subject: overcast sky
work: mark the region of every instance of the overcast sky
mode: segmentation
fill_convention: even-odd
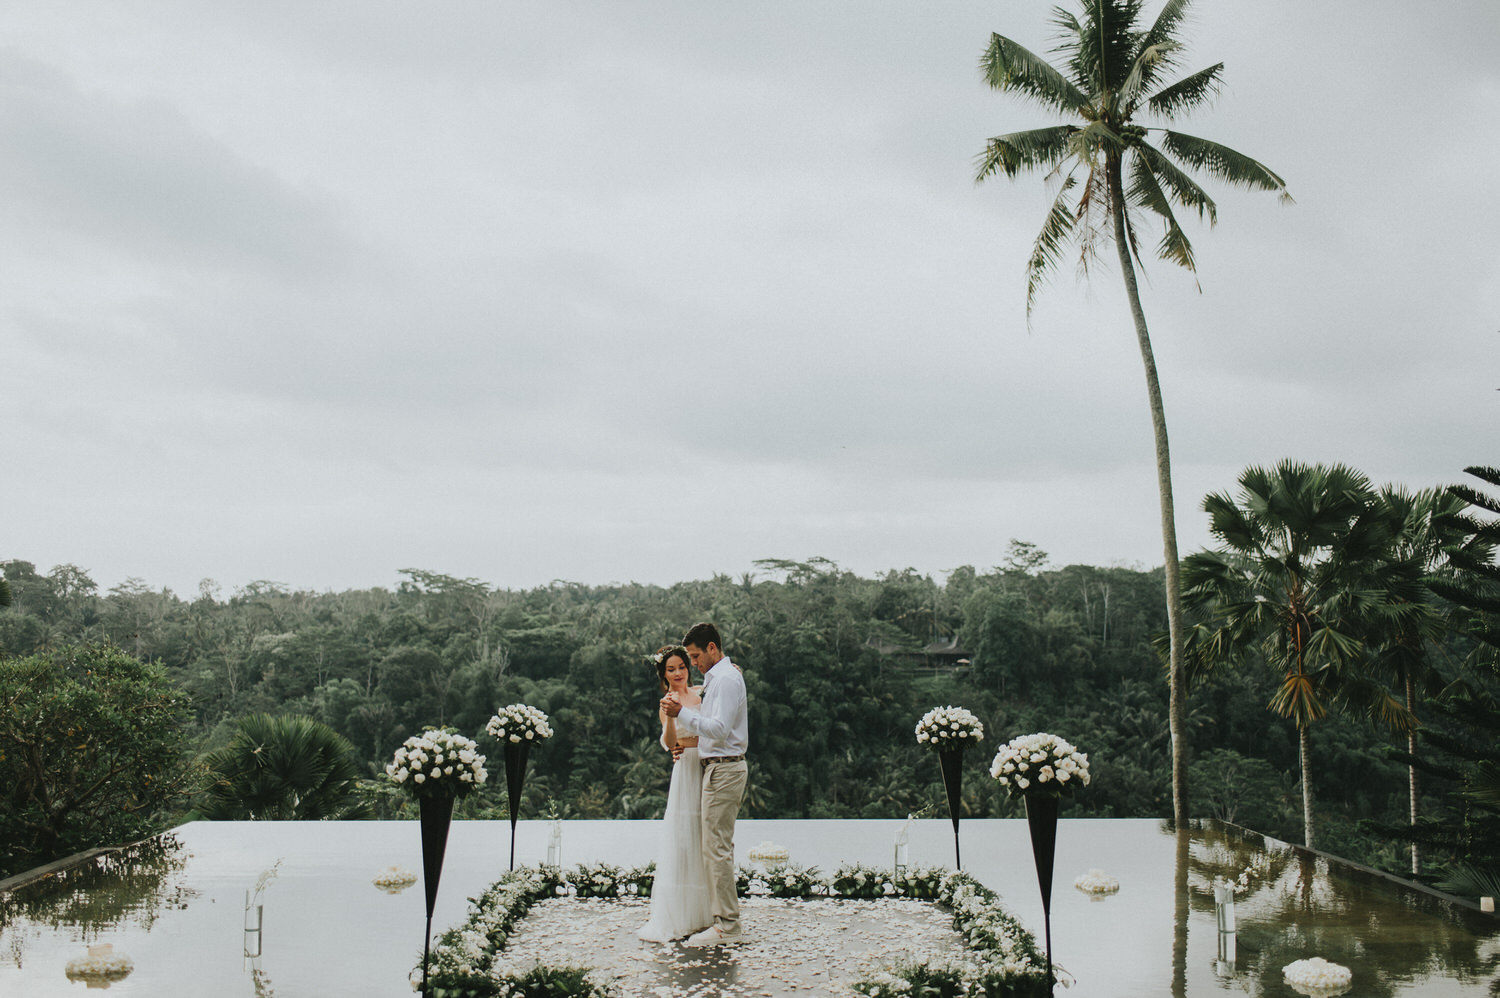
[[[974,159],[989,136],[1051,122],[1051,116],[983,86],[975,65],[993,30],[1043,53],[1052,47],[1047,2],[461,3],[8,0],[0,19],[0,558],[81,565],[105,590],[131,577],[190,596],[209,577],[229,592],[255,579],[315,590],[394,585],[408,566],[520,588],[552,581],[668,583],[751,570],[755,558],[824,556],[860,573],[997,565],[1012,537],[1038,544],[1056,563],[1160,565],[1161,545],[1144,378],[1115,266],[1080,284],[1065,265],[1025,326],[1024,264],[1049,199],[1041,176],[973,184]],[[1178,126],[1255,156],[1285,178],[1297,204],[1214,186],[1220,225],[1193,229],[1200,280],[1158,261],[1142,284],[1166,400],[1184,553],[1209,543],[1200,500],[1255,462],[1345,461],[1376,479],[1425,486],[1460,480],[1466,464],[1500,464],[1500,201],[1493,192],[1500,163],[1500,5],[1490,0],[1201,0],[1188,32],[1190,70],[1225,60],[1227,86],[1214,106]]]

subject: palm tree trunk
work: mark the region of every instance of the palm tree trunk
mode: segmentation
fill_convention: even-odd
[[[1299,725],[1299,750],[1301,766],[1304,815],[1304,845],[1310,849],[1314,848],[1314,834],[1313,801],[1311,782],[1311,766],[1310,729],[1308,725]]]
[[[1169,634],[1169,728],[1171,737],[1173,820],[1175,828],[1186,829],[1188,817],[1188,751],[1186,727],[1186,707],[1187,695],[1183,660],[1183,619],[1180,588],[1180,577],[1168,438],[1164,407],[1148,329],[1141,303],[1126,235],[1121,164],[1119,156],[1110,156],[1107,166],[1115,240],[1144,369],[1154,436],[1164,559],[1164,571]]]
[[[1418,779],[1415,765],[1409,763],[1408,769],[1409,783],[1409,805],[1410,809],[1409,820],[1413,830],[1417,823],[1419,810],[1418,799]],[[1405,679],[1405,690],[1406,706],[1409,712],[1414,712],[1414,679],[1408,669]],[[1419,844],[1414,838],[1411,843],[1411,873],[1415,876],[1420,874]],[[1415,758],[1415,729],[1407,731],[1408,754],[1410,758]]]

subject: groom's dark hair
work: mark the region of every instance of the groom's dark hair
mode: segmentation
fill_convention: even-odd
[[[722,653],[723,647],[718,629],[712,623],[701,622],[692,626],[684,637],[682,642],[684,646],[691,645],[705,651],[712,642]]]

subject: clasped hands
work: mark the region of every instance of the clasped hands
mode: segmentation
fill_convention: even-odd
[[[661,710],[669,717],[675,718],[680,712],[682,705],[675,692],[669,692],[662,697],[660,704]],[[675,743],[671,748],[671,754],[674,762],[680,758],[684,750],[683,746]]]

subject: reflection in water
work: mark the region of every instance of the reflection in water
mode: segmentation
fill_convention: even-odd
[[[111,943],[88,946],[87,955],[69,960],[65,967],[65,975],[70,981],[83,980],[88,988],[108,988],[112,982],[122,980],[134,970],[133,962],[123,953],[116,953]]]
[[[107,941],[134,957],[137,969],[113,992],[175,998],[212,994],[233,998],[273,995],[400,994],[421,951],[412,929],[425,921],[420,888],[389,896],[374,887],[372,877],[391,864],[409,868],[420,859],[415,822],[221,822],[191,824],[162,839],[113,854],[0,898],[0,995],[64,998],[84,992],[63,975],[66,962]],[[1053,900],[1070,970],[1079,977],[1068,998],[1274,998],[1294,998],[1281,968],[1314,955],[1352,968],[1352,996],[1500,998],[1500,921],[1429,893],[1218,822],[1202,822],[1182,837],[1155,820],[1066,820],[1067,850],[1059,861],[1072,872],[1096,866],[1123,873],[1120,892],[1099,903],[1072,890]],[[746,839],[790,842],[810,862],[830,869],[845,861],[884,866],[892,861],[894,822],[747,821]],[[1008,897],[1029,927],[1042,928],[1025,821],[975,820],[976,874]],[[456,924],[464,912],[463,896],[483,890],[498,873],[493,843],[509,829],[489,822],[457,822],[443,879],[455,888],[442,924]],[[629,863],[657,848],[653,822],[579,822],[566,827],[572,855],[579,861]],[[911,825],[911,864],[951,861],[951,824],[943,819]],[[260,933],[245,933],[246,889],[281,855],[286,866],[266,894]],[[1214,881],[1233,883],[1237,934],[1219,932]],[[730,953],[694,969],[704,985],[744,974]],[[530,823],[529,860],[545,856],[547,822]]]
[[[148,931],[165,910],[185,908],[197,892],[184,884],[180,876],[189,854],[173,832],[113,850],[0,896],[0,946],[6,960],[19,967],[28,941],[57,928],[70,929],[72,937],[84,941],[96,940],[100,934],[128,923]]]
[[[1478,916],[1435,895],[1407,887],[1371,871],[1341,866],[1336,876],[1327,857],[1217,823],[1207,823],[1197,836],[1191,858],[1193,902],[1205,906],[1214,904],[1213,883],[1226,881],[1235,886],[1237,968],[1252,995],[1263,983],[1279,980],[1281,967],[1316,956],[1352,968],[1356,992],[1376,998],[1392,995],[1428,978],[1439,976],[1475,983],[1485,981],[1500,968],[1500,957],[1480,944],[1495,926],[1480,921]],[[1413,909],[1435,917],[1411,918]],[[1370,955],[1379,952],[1378,964]]]
[[[1171,992],[1174,998],[1185,998],[1187,975],[1187,942],[1190,907],[1189,892],[1189,868],[1191,831],[1185,827],[1175,830],[1174,899],[1174,927],[1172,957],[1172,979]]]

